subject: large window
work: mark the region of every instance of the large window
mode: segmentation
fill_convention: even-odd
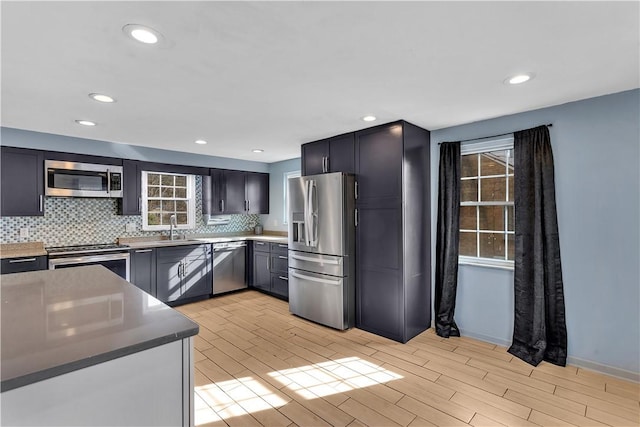
[[[514,186],[513,139],[509,139],[463,146],[461,150],[461,196],[460,219],[460,263],[482,264],[512,268],[514,256]]]
[[[170,228],[170,219],[172,215],[176,216],[177,228],[187,229],[195,227],[195,177],[191,175],[142,171],[142,210],[143,230],[166,230]]]
[[[284,203],[283,210],[284,208],[283,217],[283,225],[287,225],[288,223],[289,202],[288,185],[288,179],[302,176],[301,175],[301,170],[294,171],[283,173],[283,185]]]

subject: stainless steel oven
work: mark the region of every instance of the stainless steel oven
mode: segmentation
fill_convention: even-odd
[[[129,247],[125,245],[109,244],[98,244],[96,245],[66,246],[64,247],[50,247],[46,248],[48,253],[48,260],[49,269],[53,269],[64,268],[87,265],[102,265],[121,277],[128,281],[130,280],[130,262]]]

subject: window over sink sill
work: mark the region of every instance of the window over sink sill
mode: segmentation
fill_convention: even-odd
[[[195,175],[142,171],[142,184],[141,188],[142,204],[142,229],[147,231],[164,230],[170,230],[170,217],[175,214],[177,222],[176,229],[195,229]]]

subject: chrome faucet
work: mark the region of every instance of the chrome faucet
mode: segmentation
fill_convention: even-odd
[[[177,225],[177,218],[175,214],[174,214],[170,216],[170,240],[174,240],[175,236],[175,228]]]

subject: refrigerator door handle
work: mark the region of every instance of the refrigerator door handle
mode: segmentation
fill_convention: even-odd
[[[309,204],[310,187],[311,181],[307,180],[305,183],[304,206],[304,236],[305,246],[310,246],[310,220],[311,222],[310,215],[310,202]]]
[[[294,254],[290,254],[290,258],[296,259],[302,261],[315,262],[313,263],[325,264],[338,265],[341,263],[337,260],[327,259],[320,259],[309,257]]]
[[[310,226],[310,230],[311,234],[309,239],[311,247],[317,247],[318,241],[318,206],[317,187],[315,181],[310,181],[309,202],[309,216],[311,221]]]
[[[299,279],[317,282],[320,283],[336,286],[340,285],[341,280],[333,280],[313,277],[297,273],[297,272],[290,271],[290,275]]]

